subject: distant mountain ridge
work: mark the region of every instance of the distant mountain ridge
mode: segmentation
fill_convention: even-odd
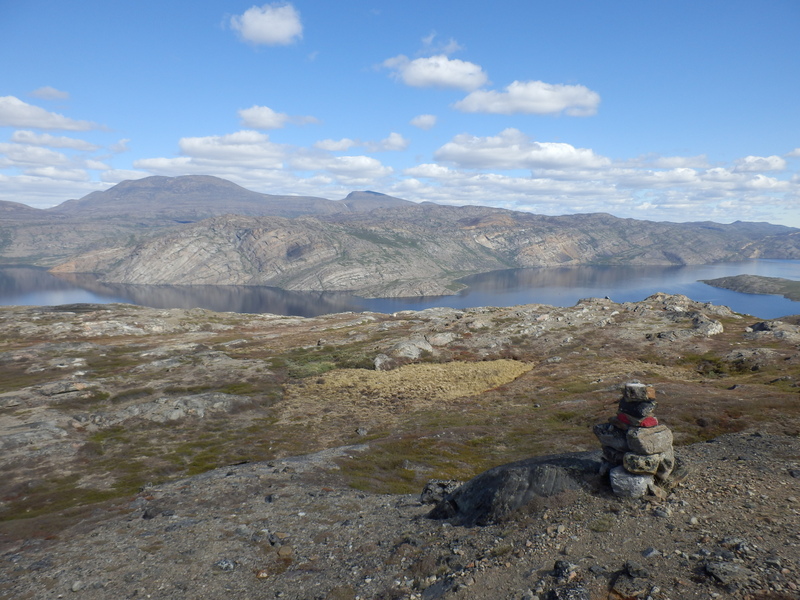
[[[53,266],[59,273],[97,273],[103,281],[128,284],[221,285],[267,285],[291,290],[346,291],[365,296],[412,296],[449,294],[463,287],[457,280],[465,275],[509,268],[598,264],[667,265],[700,264],[756,258],[800,258],[800,229],[765,223],[662,223],[617,218],[607,214],[549,216],[478,206],[447,206],[413,202],[370,191],[353,192],[341,200],[259,194],[222,179],[205,176],[172,177],[153,177],[127,182],[44,211],[35,211],[29,219],[0,221],[0,255],[7,262],[25,262]]]
[[[173,219],[179,221],[195,221],[226,214],[234,214],[248,216],[273,216],[294,217],[306,214],[326,214],[347,210],[342,203],[316,197],[272,195],[250,191],[232,182],[213,176],[194,175],[179,177],[168,177],[156,176],[130,181],[125,181],[105,191],[93,192],[78,200],[69,200],[47,211],[66,216],[120,217]]]
[[[42,266],[52,266],[74,255],[116,245],[122,240],[132,243],[178,225],[229,214],[248,216],[276,216],[291,218],[306,215],[329,215],[413,203],[374,192],[354,192],[339,201],[310,196],[273,195],[255,192],[218,177],[198,175],[175,177],[154,176],[122,182],[104,191],[93,192],[79,199],[68,200],[57,206],[47,209],[38,209],[14,202],[0,201],[0,264],[30,264]]]

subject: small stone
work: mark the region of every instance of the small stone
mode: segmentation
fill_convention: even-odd
[[[623,598],[639,598],[645,596],[649,587],[646,580],[632,577],[624,571],[615,578],[611,589]]]
[[[647,489],[648,494],[654,496],[661,501],[666,500],[669,494],[666,490],[659,486],[654,482],[652,484],[648,484]]]
[[[73,583],[71,587],[71,591],[73,592],[77,592],[83,589],[84,588],[84,584],[82,581],[78,580]]]
[[[740,565],[729,562],[707,562],[704,567],[706,572],[723,585],[730,585],[734,586],[744,582],[755,574],[748,569]]]
[[[639,564],[634,561],[626,561],[624,568],[627,574],[634,578],[650,578],[650,573],[646,568]]]
[[[692,516],[688,521],[688,525],[689,524],[693,526],[698,525],[699,521],[699,520],[696,516]]]
[[[645,558],[652,558],[661,555],[660,551],[652,547],[649,547],[642,552],[642,556]]]
[[[625,384],[623,391],[623,398],[628,401],[637,402],[644,402],[654,400],[656,395],[655,389],[651,386],[634,382]]]
[[[580,586],[571,585],[573,586],[558,588],[551,590],[547,596],[547,600],[591,600],[588,590]]]
[[[654,515],[661,518],[667,518],[672,516],[672,510],[668,507],[657,507],[653,512]]]
[[[236,567],[236,563],[234,561],[227,559],[222,559],[214,563],[214,567],[220,570],[220,571],[224,571],[228,572],[230,571],[234,571]]]
[[[279,558],[283,558],[284,559],[293,557],[294,552],[292,547],[288,545],[283,545],[278,549],[277,553]]]
[[[564,579],[568,578],[571,572],[573,572],[576,567],[567,561],[563,560],[555,561],[553,572],[554,576],[558,579]]]

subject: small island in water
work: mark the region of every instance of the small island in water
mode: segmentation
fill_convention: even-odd
[[[780,295],[792,301],[800,301],[800,281],[791,280],[782,278],[742,274],[744,275],[730,276],[707,280],[701,280],[701,282],[716,287],[744,293]]]

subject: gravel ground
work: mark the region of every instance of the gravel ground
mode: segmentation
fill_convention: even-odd
[[[53,538],[12,542],[0,539],[0,599],[74,598],[84,600],[116,598],[203,599],[232,598],[338,599],[403,598],[491,599],[640,598],[683,600],[715,598],[800,598],[800,438],[751,430],[676,449],[690,476],[664,500],[619,500],[608,491],[572,493],[494,526],[463,528],[425,518],[430,508],[414,496],[364,494],[343,485],[336,463],[365,448],[354,446],[302,457],[228,467],[167,484],[146,488],[126,502],[99,509],[88,519]]]

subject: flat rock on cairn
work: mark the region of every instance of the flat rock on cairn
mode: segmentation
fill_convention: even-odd
[[[595,425],[594,432],[602,445],[603,458],[612,489],[616,495],[623,497],[641,497],[649,493],[661,497],[665,495],[676,466],[672,432],[667,426],[660,424],[655,416],[656,394],[654,387],[637,382],[625,383],[622,397],[619,402],[618,413],[606,423]]]

